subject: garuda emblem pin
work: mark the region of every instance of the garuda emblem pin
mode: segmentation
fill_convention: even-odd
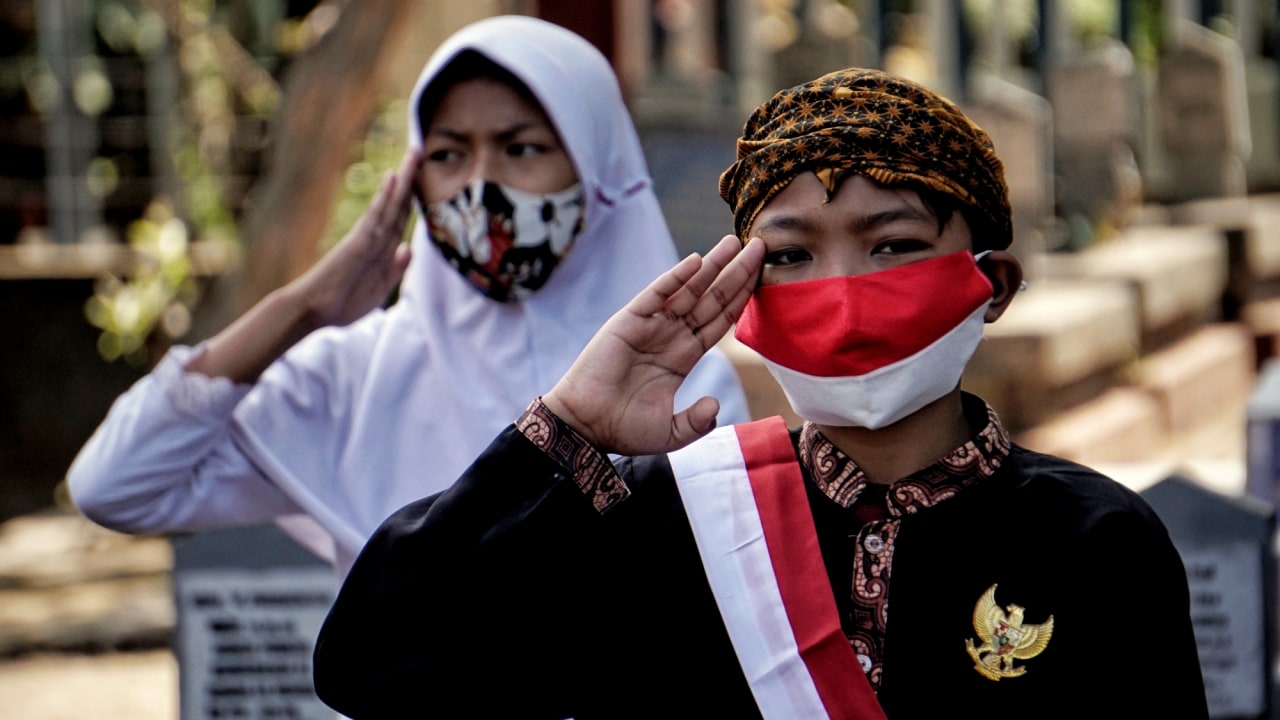
[[[1002,609],[994,599],[997,585],[993,584],[982,596],[976,604],[973,616],[973,625],[982,644],[976,645],[972,638],[965,641],[967,652],[974,661],[977,672],[993,681],[1025,674],[1027,668],[1013,665],[1014,660],[1026,660],[1037,656],[1047,647],[1053,631],[1053,617],[1038,625],[1024,624],[1024,607],[1011,604]]]

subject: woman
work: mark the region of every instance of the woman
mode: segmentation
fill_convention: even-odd
[[[583,38],[542,20],[512,16],[482,20],[454,34],[430,58],[413,92],[408,153],[351,233],[303,276],[270,295],[220,334],[197,347],[176,347],[116,403],[69,469],[68,484],[77,507],[95,522],[124,532],[157,533],[274,522],[345,574],[366,538],[392,510],[450,484],[498,431],[519,415],[530,398],[551,388],[601,323],[677,258],[631,121],[608,61]],[[717,354],[691,373],[685,403],[707,394],[720,400],[722,423],[747,419],[746,401],[728,359]],[[410,249],[399,242],[415,198],[431,221],[417,221]],[[399,299],[387,310],[377,307],[400,282]]]

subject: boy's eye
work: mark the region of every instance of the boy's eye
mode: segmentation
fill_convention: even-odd
[[[767,253],[763,261],[765,265],[782,266],[794,264],[807,261],[812,259],[810,254],[804,250],[796,248],[788,248],[773,252]]]

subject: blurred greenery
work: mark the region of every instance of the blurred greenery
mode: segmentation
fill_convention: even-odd
[[[346,170],[325,238],[325,249],[331,247],[347,233],[370,203],[384,176],[397,167],[404,153],[407,137],[407,101],[400,98],[383,101],[364,140],[355,150],[355,157]]]
[[[174,214],[172,207],[163,199],[151,203],[143,217],[131,223],[128,229],[128,242],[138,259],[127,281],[110,275],[101,279],[85,307],[86,318],[102,331],[97,344],[99,354],[108,361],[123,359],[139,367],[148,361],[146,342],[150,334],[158,329],[170,337],[181,337],[190,326],[190,308],[197,296],[188,250],[189,238],[186,224]]]
[[[992,13],[1001,12],[1004,28],[1010,37],[1030,47],[1038,46],[1041,40],[1037,35],[1039,3],[1033,0],[964,0],[963,7],[973,27],[982,27],[990,23]],[[1063,18],[1069,26],[1071,37],[1085,48],[1101,39],[1115,37],[1119,31],[1120,17],[1118,3],[1114,0],[1064,0],[1061,8]],[[1125,39],[1134,54],[1136,61],[1143,64],[1153,64],[1163,41],[1164,0],[1139,0],[1131,6],[1132,18],[1129,38]]]
[[[170,26],[142,0],[94,0],[93,25],[102,44],[110,52],[146,58],[171,49],[181,73],[180,98],[170,154],[178,179],[179,197],[155,196],[142,216],[129,224],[125,235],[137,259],[125,277],[102,277],[84,309],[89,322],[101,330],[97,350],[107,362],[121,360],[139,366],[149,363],[148,342],[156,338],[178,340],[187,332],[199,292],[187,251],[191,241],[226,243],[235,246],[229,257],[238,257],[240,238],[233,200],[227,186],[233,171],[234,136],[240,116],[268,118],[280,103],[280,86],[269,72],[237,74],[225,47],[234,25],[260,28],[241,43],[261,69],[280,73],[284,60],[306,50],[337,16],[334,8],[320,5],[309,18],[287,17],[284,2],[214,2],[210,0],[178,0],[178,27]],[[405,145],[404,100],[383,101],[364,142],[356,149],[335,202],[323,245],[326,250],[348,231],[369,203],[385,172],[396,167]],[[111,108],[113,93],[112,82],[96,60],[85,64],[73,93],[80,111],[95,117]],[[96,197],[108,196],[120,183],[120,170],[114,158],[98,157],[91,162],[85,179]],[[33,96],[47,85],[47,70],[25,83]]]

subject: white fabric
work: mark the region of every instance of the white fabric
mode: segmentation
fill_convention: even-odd
[[[851,426],[880,429],[906,417],[955,389],[966,367],[982,339],[988,301],[977,308],[963,321],[940,338],[913,355],[859,376],[819,377],[788,368],[762,357],[763,362],[783,390],[793,410],[808,421],[830,426]]]
[[[539,19],[511,16],[480,21],[451,36],[430,58],[410,102],[410,143],[421,144],[415,108],[422,89],[460,50],[475,49],[520,77],[541,101],[563,139],[587,194],[586,229],[541,291],[518,303],[499,303],[486,299],[445,263],[417,223],[412,241],[414,254],[398,302],[347,327],[314,332],[268,369],[251,389],[180,370],[191,349],[178,348],[119,400],[68,471],[69,488],[78,507],[98,523],[130,532],[169,532],[276,520],[289,533],[332,562],[343,577],[366,539],[384,518],[404,504],[445,488],[534,397],[550,389],[603,321],[677,260],[635,132],[608,61],[585,40]],[[748,419],[746,400],[729,360],[713,350],[688,377],[677,400],[682,408],[704,394],[720,399],[722,425]]]
[[[734,427],[721,427],[690,445],[668,456],[709,582],[737,656],[763,717],[793,720],[830,717],[800,652],[784,605],[736,431]]]

